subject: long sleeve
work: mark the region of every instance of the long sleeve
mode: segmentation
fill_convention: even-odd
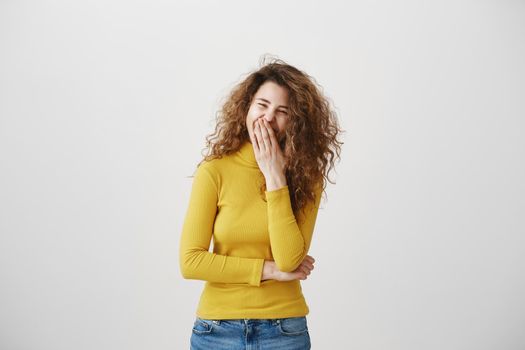
[[[179,259],[180,271],[185,279],[193,279],[204,280],[212,282],[245,284],[260,287],[264,258],[249,258],[221,255],[209,252],[209,248],[217,209],[218,197],[218,187],[211,169],[208,169],[208,163],[202,163],[197,169],[193,182],[189,203],[182,230],[180,242]]]
[[[288,185],[272,191],[265,191],[267,201],[268,221],[268,227],[272,253],[276,264],[280,271],[287,272],[292,272],[298,267],[306,256],[310,246],[319,207],[322,191],[320,184],[316,189],[315,194],[315,200],[308,203],[304,215],[301,211],[296,219],[292,209],[290,195]]]

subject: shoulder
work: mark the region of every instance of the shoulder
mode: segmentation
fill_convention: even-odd
[[[231,164],[231,160],[229,156],[224,156],[221,158],[215,158],[207,160],[203,159],[197,166],[195,173],[195,177],[205,177],[213,181],[216,187],[220,188],[222,183],[223,178],[230,172]]]
[[[204,171],[213,174],[218,175],[222,173],[227,170],[230,166],[231,160],[229,156],[224,156],[221,158],[214,158],[208,160],[204,159],[197,165],[197,170]]]
[[[216,164],[217,166],[217,159],[213,159],[209,160],[203,159],[198,163],[196,171],[199,172],[216,173],[217,171]]]
[[[234,171],[238,171],[238,167],[235,159],[235,155],[233,153],[231,154],[222,155],[220,158],[203,159],[199,165],[199,167],[203,167],[207,171],[211,172],[215,174],[223,174],[228,173]]]

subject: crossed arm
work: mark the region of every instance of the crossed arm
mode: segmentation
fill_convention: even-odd
[[[184,278],[204,280],[213,282],[246,284],[259,287],[263,274],[264,258],[249,258],[221,255],[209,251],[218,200],[218,188],[205,162],[198,167],[193,181],[189,204],[184,222],[180,241],[179,256],[180,270]],[[301,263],[306,256],[310,246],[320,201],[322,187],[317,188],[315,202],[310,202],[305,211],[300,213],[297,221],[292,209],[288,185],[278,189],[265,192],[267,202],[268,226],[271,248],[275,263],[279,270],[285,272],[294,271]]]

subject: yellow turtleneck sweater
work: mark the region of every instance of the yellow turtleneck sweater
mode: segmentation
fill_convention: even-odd
[[[302,292],[300,280],[287,281],[261,280],[264,260],[273,260],[281,271],[290,272],[296,270],[307,254],[311,241],[320,201],[322,188],[317,187],[315,203],[310,203],[305,214],[299,214],[297,220],[292,210],[288,185],[265,193],[266,203],[259,193],[260,181],[264,181],[264,177],[257,164],[252,144],[246,140],[239,150],[229,155],[201,163],[195,172],[188,207],[181,234],[179,256],[180,268],[183,278],[206,281],[196,313],[198,317],[206,319],[278,318],[306,316],[309,310]],[[213,252],[208,252],[212,236],[214,241]]]

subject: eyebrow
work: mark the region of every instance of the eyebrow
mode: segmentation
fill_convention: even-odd
[[[271,104],[270,101],[267,100],[263,98],[256,98],[263,101],[269,104]],[[282,107],[288,109],[288,106],[282,105],[281,105],[276,108]]]

